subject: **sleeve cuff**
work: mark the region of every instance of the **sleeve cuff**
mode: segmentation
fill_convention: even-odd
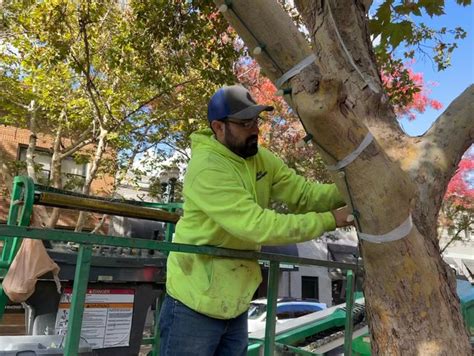
[[[321,219],[323,222],[325,231],[332,231],[336,229],[336,222],[333,214],[329,211],[329,212],[320,213]]]

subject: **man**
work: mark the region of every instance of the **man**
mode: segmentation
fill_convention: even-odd
[[[347,208],[332,210],[345,205],[335,185],[312,183],[297,175],[278,158],[267,150],[258,147],[259,117],[260,112],[274,110],[271,106],[258,105],[243,86],[234,85],[219,89],[210,100],[208,107],[208,117],[210,128],[192,134],[192,155],[184,181],[184,215],[177,224],[174,242],[198,245],[207,245],[242,250],[259,250],[262,245],[275,245],[292,244],[312,239],[347,223]],[[167,266],[167,296],[164,301],[160,315],[161,341],[161,355],[204,355],[245,355],[247,348],[247,311],[251,300],[261,281],[261,270],[257,261],[226,258],[184,253],[170,253]],[[280,214],[268,209],[271,199],[285,202],[293,214]]]

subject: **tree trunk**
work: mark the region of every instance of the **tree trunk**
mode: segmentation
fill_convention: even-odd
[[[101,128],[95,153],[94,157],[90,165],[84,185],[82,191],[83,194],[89,194],[91,186],[93,180],[96,176],[99,166],[100,161],[105,151],[107,142],[106,140],[108,132],[106,129]],[[75,231],[78,232],[82,231],[85,221],[86,214],[81,211],[79,215],[78,220],[76,224]]]
[[[34,183],[38,183],[37,176],[35,168],[35,163],[34,159],[36,148],[38,128],[37,120],[38,106],[34,98],[30,103],[28,107],[29,123],[29,128],[30,132],[29,141],[26,153],[26,162],[27,174],[32,180],[33,178]],[[44,206],[37,206],[34,212],[38,218],[38,226],[45,226],[49,219],[49,215]],[[33,93],[36,91],[33,87]]]
[[[29,142],[26,153],[26,167],[28,176],[33,179],[34,182],[37,183],[37,177],[35,167],[34,157],[36,148],[37,136],[37,126],[36,117],[38,108],[35,100],[31,100],[28,109],[29,119],[30,117],[29,124],[30,135],[29,138]]]
[[[61,165],[61,154],[60,150],[61,146],[62,131],[62,127],[60,125],[57,130],[53,144],[53,151],[51,159],[51,179],[50,186],[57,188],[62,188]],[[50,215],[47,225],[48,228],[54,228],[59,220],[60,212],[60,208],[53,208]],[[64,115],[64,111],[62,111],[60,116]]]
[[[4,197],[4,198],[8,197],[11,193],[12,188],[13,184],[13,177],[11,169],[11,167],[9,167],[8,163],[10,159],[9,158],[4,151],[0,150],[0,183],[2,187],[2,190],[0,190],[0,195],[1,193]]]
[[[436,233],[436,222],[443,195],[463,152],[472,144],[474,125],[471,119],[474,88],[469,88],[448,109],[438,121],[425,136],[414,138],[406,136],[400,128],[382,87],[367,30],[367,1],[332,0],[328,1],[295,1],[306,23],[313,45],[315,60],[281,86],[292,92],[285,97],[300,118],[326,163],[333,164],[353,152],[370,131],[376,139],[341,173],[335,174],[334,178],[340,190],[346,194],[346,200],[359,214],[357,227],[360,232],[375,235],[382,235],[398,227],[411,215],[415,225],[407,236],[397,241],[382,243],[361,242],[361,251],[364,262],[364,292],[372,342],[372,353],[378,355],[471,355],[468,335],[461,316],[453,275],[440,256]],[[264,50],[255,58],[273,82],[312,53],[308,43],[285,12],[272,0],[243,0],[233,3],[224,15],[243,39],[251,52],[258,45]],[[223,0],[215,0],[216,6],[222,6]]]

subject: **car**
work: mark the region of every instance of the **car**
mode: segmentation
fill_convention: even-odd
[[[276,313],[277,323],[281,323],[315,312],[328,308],[326,304],[313,299],[309,300],[301,300],[290,298],[279,298],[277,301],[277,308]],[[248,332],[250,333],[265,328],[267,305],[267,298],[252,300],[248,313]]]

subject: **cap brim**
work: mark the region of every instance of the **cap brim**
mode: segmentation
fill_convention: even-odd
[[[227,117],[232,118],[244,120],[252,119],[256,117],[263,111],[272,111],[275,109],[271,106],[261,105],[255,105],[248,107],[236,113],[227,116]]]

